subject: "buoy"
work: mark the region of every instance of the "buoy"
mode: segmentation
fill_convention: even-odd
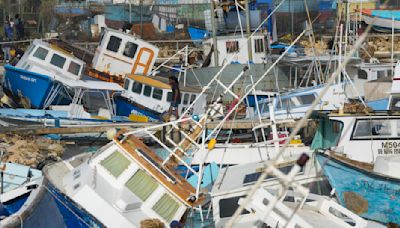
[[[217,141],[216,140],[215,138],[214,138],[210,140],[208,144],[208,150],[210,150],[214,149],[215,146]]]
[[[112,140],[115,136],[117,133],[116,129],[114,128],[107,130],[106,135],[107,135],[107,139],[110,140]]]
[[[198,122],[199,120],[199,116],[197,115],[193,115],[192,118],[194,121]]]

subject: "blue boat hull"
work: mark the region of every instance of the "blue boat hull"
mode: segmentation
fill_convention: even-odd
[[[22,216],[23,220],[23,227],[41,228],[54,227],[79,228],[100,227],[105,227],[104,225],[74,203],[66,196],[57,190],[52,184],[45,180],[44,186],[41,186],[39,194],[35,196],[34,203],[28,214]]]
[[[56,87],[56,82],[53,81],[51,77],[44,75],[28,71],[9,65],[4,65],[5,71],[3,85],[3,89],[11,94],[14,98],[19,99],[23,97],[28,100],[32,108],[39,109],[44,108],[44,104],[52,88]],[[63,98],[60,96],[53,100],[57,103],[60,103]],[[65,99],[62,103],[69,103]]]
[[[377,174],[368,171],[333,158],[323,154],[318,154],[317,159],[321,166],[330,183],[335,190],[339,201],[342,205],[355,212],[364,218],[384,223],[390,223],[400,224],[400,180]]]
[[[162,114],[155,111],[142,106],[121,96],[116,96],[115,99],[116,111],[116,115],[119,116],[128,116],[131,114],[142,115],[148,117],[150,121],[161,121],[162,119]]]

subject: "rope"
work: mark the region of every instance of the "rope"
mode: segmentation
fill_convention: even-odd
[[[330,85],[334,82],[337,76],[339,75],[355,53],[359,46],[363,43],[372,27],[373,22],[367,26],[367,27],[364,33],[360,37],[357,41],[344,60],[339,66],[333,74],[331,78],[327,81],[326,86],[319,96],[315,99],[312,105],[300,121],[299,121],[294,130],[290,135],[288,140],[286,140],[282,148],[280,148],[279,153],[272,160],[272,166],[276,166],[278,160],[286,149],[288,147],[289,143],[299,131],[306,121],[311,114],[313,109],[317,106],[322,97],[325,95],[328,90]],[[260,186],[263,181],[269,173],[269,169],[264,169],[264,170],[257,181],[252,187],[245,198],[243,204],[238,207],[234,214],[228,222],[226,227],[232,227],[234,223],[245,207],[250,201],[252,197]],[[388,0],[386,0],[383,5],[387,4]]]

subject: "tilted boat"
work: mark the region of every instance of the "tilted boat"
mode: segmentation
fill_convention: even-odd
[[[154,76],[128,75],[125,79],[124,90],[122,93],[114,97],[116,108],[116,114],[119,116],[128,116],[132,115],[141,116],[145,116],[148,120],[155,121],[163,120],[163,116],[168,110],[170,106],[172,98],[172,92],[171,87],[168,83],[166,78]],[[190,110],[188,110],[187,115],[199,115],[204,113],[206,109],[206,99],[207,94],[201,93],[201,89],[199,88],[183,86],[184,87],[180,87],[181,95],[181,102],[178,107],[178,113],[184,113],[190,106]],[[192,105],[196,99],[198,98],[196,103]]]
[[[322,168],[330,183],[335,190],[340,203],[361,216],[368,219],[384,223],[400,223],[400,209],[398,206],[400,202],[397,197],[400,186],[400,180],[395,171],[399,164],[399,158],[398,125],[400,121],[400,116],[394,113],[386,112],[381,113],[332,115],[321,121],[320,126],[313,141],[312,148],[324,153],[318,153],[317,158]]]
[[[399,10],[383,9],[365,9],[361,11],[363,19],[366,24],[372,24],[374,29],[378,31],[384,31],[388,32],[392,31],[392,27],[396,30],[400,30],[400,12]]]

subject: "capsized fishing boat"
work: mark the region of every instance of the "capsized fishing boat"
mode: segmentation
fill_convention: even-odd
[[[125,79],[124,88],[125,90],[120,94],[114,97],[116,108],[116,114],[119,116],[144,116],[147,120],[154,121],[159,121],[163,120],[163,116],[168,110],[170,106],[172,98],[172,93],[171,86],[167,83],[168,79],[162,77],[154,76],[128,75]],[[181,102],[178,107],[178,113],[185,113],[188,115],[199,115],[204,113],[206,109],[206,100],[207,94],[201,92],[200,88],[181,86],[180,88],[181,94]],[[196,104],[192,105],[196,101]],[[190,110],[186,110],[189,108],[190,106]]]
[[[365,23],[368,24],[372,24],[374,29],[378,31],[390,32],[392,31],[392,27],[396,30],[400,30],[400,12],[399,10],[387,9],[364,9],[360,12],[362,13],[362,17]]]
[[[216,112],[210,107],[207,112],[200,118],[181,118],[175,121],[145,128],[132,132],[120,131],[114,140],[93,154],[82,154],[65,161],[56,163],[45,168],[44,173],[47,181],[44,187],[53,197],[49,201],[57,205],[57,213],[63,218],[64,222],[79,227],[89,224],[90,226],[123,227],[139,227],[142,220],[149,218],[156,218],[167,226],[173,221],[180,221],[188,208],[197,208],[201,211],[201,206],[204,196],[200,190],[202,171],[196,172],[181,158],[190,147],[200,145],[195,142],[202,134],[207,119],[212,119]],[[139,132],[146,133],[154,142],[168,151],[168,155],[163,159],[152,149],[135,136]],[[198,180],[193,186],[173,169],[180,163],[183,164]],[[153,130],[168,127],[170,133],[167,138],[169,147],[154,135]],[[182,140],[176,139],[176,133],[181,134]],[[178,128],[184,124],[188,128]],[[42,198],[39,202],[46,200]]]
[[[41,40],[34,40],[32,44],[25,53],[15,67],[10,65],[5,65],[5,73],[3,81],[3,90],[16,101],[26,108],[41,109],[46,109],[53,105],[62,105],[53,107],[54,110],[62,110],[71,112],[76,117],[83,113],[83,106],[80,104],[85,93],[100,93],[104,98],[105,104],[109,112],[108,115],[113,115],[113,106],[111,96],[112,91],[123,91],[122,87],[115,83],[111,83],[92,80],[83,80],[84,62],[70,54],[48,43]],[[87,118],[87,114],[82,116]]]

